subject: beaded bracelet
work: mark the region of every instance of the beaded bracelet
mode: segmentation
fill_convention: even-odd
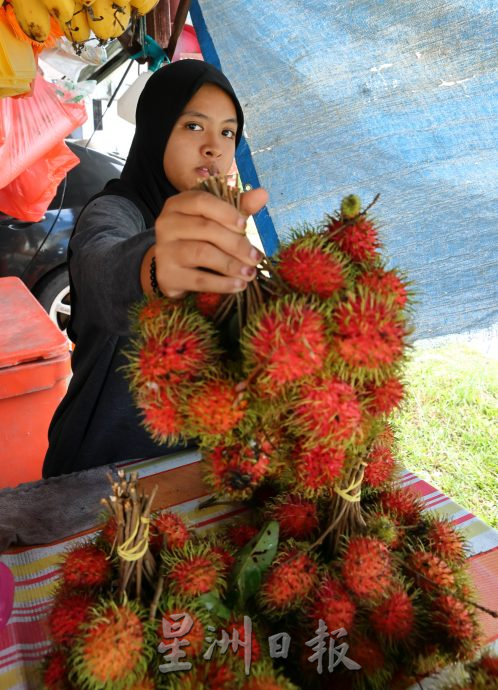
[[[163,294],[158,285],[156,273],[156,260],[155,256],[153,256],[150,263],[150,272],[149,270],[150,278],[150,284],[153,291],[155,295],[163,297]]]

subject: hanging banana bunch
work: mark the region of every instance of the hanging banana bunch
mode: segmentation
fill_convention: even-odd
[[[136,10],[136,13],[140,15],[145,15],[150,11],[158,4],[159,0],[130,0],[130,4],[132,9]]]
[[[75,10],[75,0],[41,0],[49,12],[61,25],[71,20]]]
[[[65,23],[60,21],[59,22],[67,39],[74,44],[79,45],[86,41],[90,38],[90,28],[87,13],[80,0],[75,0],[73,14],[70,20]],[[75,48],[78,53],[80,49],[76,48]]]
[[[119,37],[127,28],[130,21],[131,13],[131,8],[129,0],[95,0],[88,10],[89,25],[94,34],[103,41]]]
[[[18,22],[25,34],[31,39],[40,43],[46,41],[50,34],[50,15],[44,3],[40,0],[11,0],[11,4]]]

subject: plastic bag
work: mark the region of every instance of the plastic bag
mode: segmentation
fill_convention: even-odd
[[[26,221],[36,222],[42,219],[51,201],[56,194],[57,188],[67,173],[79,163],[79,159],[68,147],[64,142],[60,142],[41,159],[36,162],[6,186],[0,190],[0,211],[21,220]]]
[[[67,136],[87,119],[86,109],[83,103],[63,103],[57,96],[55,86],[45,81],[39,74],[35,79],[32,98],[0,98],[0,188],[3,188],[45,156]],[[44,184],[44,180],[40,179],[38,185]]]

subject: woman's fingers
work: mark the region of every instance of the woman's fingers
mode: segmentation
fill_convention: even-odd
[[[258,188],[242,194],[241,197],[241,211],[247,216],[255,214],[265,206],[268,200],[268,194],[264,188]]]
[[[216,246],[207,242],[200,242],[193,241],[189,242],[180,242],[170,245],[170,250],[175,252],[179,265],[189,268],[197,268],[201,267],[225,276],[234,277],[239,277],[247,281],[253,279],[256,274],[256,267],[252,265],[248,265],[239,259],[234,255],[221,250]]]
[[[158,271],[157,277],[159,286],[165,295],[173,298],[181,296],[186,292],[211,292],[228,294],[243,291],[247,286],[246,280],[240,278],[223,276],[197,269],[174,266],[170,266],[167,275],[167,280],[163,281]]]
[[[214,222],[232,231],[239,233],[243,233],[245,227],[246,219],[243,213],[239,213],[235,207],[207,192],[201,191],[188,191],[168,198],[159,216],[156,221],[156,230],[162,226],[162,222],[167,219],[170,214],[181,214],[195,221],[196,225],[202,219]]]

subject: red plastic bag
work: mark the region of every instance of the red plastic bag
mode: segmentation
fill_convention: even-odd
[[[42,159],[36,162],[12,181],[0,191],[0,210],[6,214],[25,221],[37,222],[43,217],[60,184],[67,172],[79,163],[79,159],[67,146],[64,142],[60,142]]]
[[[84,103],[65,103],[57,96],[55,87],[38,75],[34,83],[33,96],[22,98],[0,98],[0,189],[5,187],[25,171],[46,156],[67,136],[87,119]],[[46,182],[42,177],[32,181],[40,187]]]

